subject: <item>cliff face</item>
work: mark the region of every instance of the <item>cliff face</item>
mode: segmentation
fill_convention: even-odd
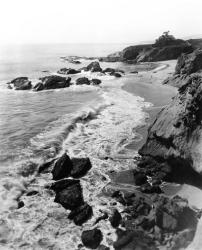
[[[143,157],[138,165],[148,170],[148,174],[155,176],[160,176],[160,179],[182,183],[185,182],[202,187],[202,176],[197,173],[194,162],[194,153],[199,142],[202,131],[202,76],[199,71],[202,67],[202,51],[197,51],[188,55],[184,55],[179,58],[176,68],[175,76],[166,82],[172,83],[172,81],[178,82],[179,89],[178,94],[169,105],[161,110],[153,124],[149,128],[147,141],[139,151],[139,152]]]

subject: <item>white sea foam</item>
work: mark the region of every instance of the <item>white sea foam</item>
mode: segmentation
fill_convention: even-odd
[[[18,179],[16,183],[12,183],[9,191],[3,190],[1,197],[7,196],[7,201],[3,204],[8,205],[12,211],[8,213],[5,208],[2,214],[5,217],[2,223],[4,230],[11,229],[11,234],[9,240],[4,236],[2,236],[7,247],[15,245],[15,249],[50,249],[51,245],[54,249],[76,249],[80,241],[80,236],[83,229],[93,228],[95,220],[105,212],[112,213],[112,209],[117,208],[120,212],[124,209],[121,204],[116,204],[112,198],[102,195],[103,188],[110,182],[107,172],[111,171],[124,170],[134,167],[133,159],[135,152],[125,149],[125,145],[131,142],[135,135],[133,128],[144,122],[145,114],[142,110],[142,108],[151,104],[145,103],[143,98],[137,97],[121,89],[122,83],[118,80],[114,81],[105,81],[102,88],[98,91],[102,92],[103,101],[98,104],[93,103],[86,108],[74,114],[64,116],[49,125],[46,129],[31,140],[31,145],[27,152],[42,152],[46,155],[53,156],[66,150],[72,156],[86,156],[90,157],[93,167],[86,176],[81,179],[81,183],[83,190],[84,198],[93,208],[94,217],[81,227],[77,227],[67,218],[68,212],[59,205],[53,202],[54,196],[43,188],[51,178],[51,174],[45,174],[35,179],[29,178]],[[116,238],[115,230],[111,226],[109,221],[101,220],[97,226],[102,230],[104,237],[103,243],[112,249],[113,242]],[[39,195],[29,197],[25,196],[22,197],[26,206],[18,210],[11,209],[17,207],[17,200],[27,188],[34,189],[39,191]]]

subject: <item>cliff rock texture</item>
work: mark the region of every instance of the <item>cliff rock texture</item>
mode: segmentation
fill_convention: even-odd
[[[202,129],[202,76],[200,72],[202,68],[202,51],[198,50],[188,55],[182,55],[178,60],[175,75],[166,81],[169,83],[174,83],[179,87],[178,94],[167,107],[163,108],[157,116],[155,121],[149,128],[147,141],[139,151],[142,157],[138,165],[140,168],[144,168],[148,175],[161,179],[181,183],[188,183],[202,188],[202,175],[200,175],[201,170],[196,167],[195,160],[195,154],[196,148],[200,141]]]

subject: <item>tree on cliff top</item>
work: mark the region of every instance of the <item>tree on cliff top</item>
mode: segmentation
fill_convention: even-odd
[[[181,39],[177,39],[172,35],[168,34],[170,33],[170,31],[166,31],[157,39],[156,40],[154,46],[157,47],[171,46],[174,45],[180,45],[185,43],[185,41]]]

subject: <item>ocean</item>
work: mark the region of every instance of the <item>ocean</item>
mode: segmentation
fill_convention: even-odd
[[[134,168],[133,158],[137,155],[137,151],[127,146],[139,138],[135,128],[144,124],[148,115],[144,109],[154,105],[153,100],[162,93],[161,87],[148,87],[148,92],[151,100],[147,101],[141,94],[147,90],[148,83],[142,92],[139,84],[135,90],[123,89],[124,86],[133,84],[134,79],[141,78],[144,72],[138,76],[130,73],[137,66],[120,63],[100,63],[102,68],[110,67],[125,70],[125,75],[121,78],[115,78],[111,76],[103,76],[98,73],[82,73],[77,76],[71,76],[73,81],[78,77],[84,76],[102,79],[101,87],[87,86],[72,86],[65,89],[49,90],[40,92],[8,90],[5,83],[16,77],[21,76],[27,76],[33,81],[42,76],[55,73],[62,67],[80,68],[89,64],[91,60],[82,60],[82,64],[74,65],[59,58],[63,56],[104,56],[124,48],[126,44],[96,45],[89,44],[63,45],[39,45],[9,46],[1,48],[0,55],[0,184],[0,211],[1,221],[0,225],[1,243],[4,249],[78,249],[82,227],[76,227],[67,217],[67,212],[60,206],[53,202],[53,194],[46,190],[45,186],[51,183],[51,173],[37,175],[37,165],[62,154],[66,151],[70,156],[81,157],[89,157],[93,166],[92,170],[81,180],[85,200],[93,207],[94,219],[104,212],[122,205],[115,204],[113,199],[102,194],[110,182],[109,172],[125,170]],[[101,221],[106,245],[112,245],[112,241],[115,237],[115,233],[107,222]],[[176,93],[167,86],[166,101]],[[36,189],[39,195],[27,196],[23,194]],[[26,204],[23,208],[17,210],[19,198]],[[93,224],[93,219],[85,223],[85,228],[91,228]]]

